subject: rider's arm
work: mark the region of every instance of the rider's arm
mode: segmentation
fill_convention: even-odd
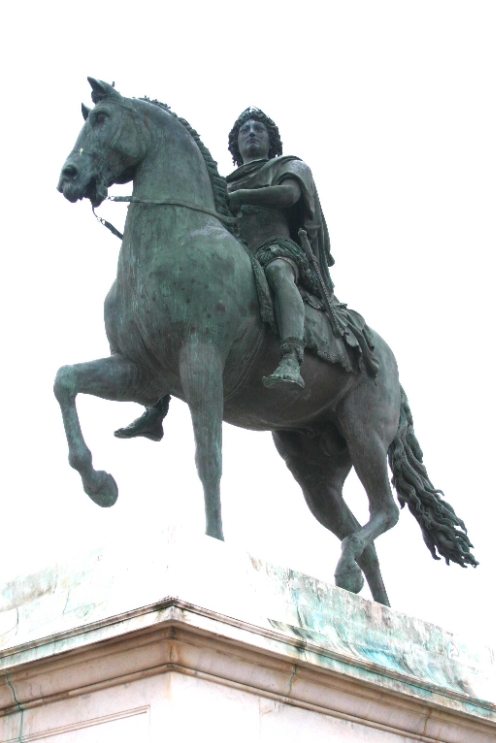
[[[298,201],[302,194],[300,186],[297,180],[293,178],[286,178],[283,184],[252,189],[240,189],[231,193],[229,197],[231,210],[236,211],[242,204],[258,206],[264,206],[276,208],[288,208],[294,205]]]

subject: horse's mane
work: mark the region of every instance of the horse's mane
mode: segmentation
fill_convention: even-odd
[[[227,197],[227,187],[226,180],[218,173],[217,163],[213,158],[210,152],[201,140],[199,135],[184,118],[180,117],[172,111],[168,105],[157,100],[151,100],[147,96],[139,99],[158,107],[175,117],[186,130],[196,143],[203,157],[208,173],[212,189],[216,211],[222,216],[231,217],[231,213],[229,209]],[[233,232],[233,228],[228,222],[224,226],[231,232]]]

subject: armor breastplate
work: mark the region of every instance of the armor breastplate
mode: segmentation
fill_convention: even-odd
[[[250,250],[254,250],[268,240],[275,237],[279,237],[290,238],[290,232],[288,218],[285,212],[281,210],[263,207],[247,205],[243,205],[238,220],[240,238],[247,244]]]

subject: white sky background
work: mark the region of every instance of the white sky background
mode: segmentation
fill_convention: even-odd
[[[2,538],[0,546],[0,581],[113,539],[146,539],[148,531],[173,523],[204,532],[203,496],[194,465],[194,445],[186,405],[173,399],[160,446],[144,440],[117,441],[111,433],[140,414],[139,406],[79,397],[80,418],[96,466],[112,472],[121,488],[118,503],[110,510],[98,509],[83,492],[78,475],[67,465],[65,436],[51,384],[59,366],[109,355],[103,324],[103,300],[115,276],[119,241],[94,220],[88,201],[71,206],[55,189],[59,173],[82,125],[80,102],[91,103],[87,74],[111,82],[126,96],[146,95],[165,101],[197,129],[225,175],[232,170],[226,137],[237,115],[248,105],[259,106],[279,124],[286,154],[297,154],[312,167],[329,227],[336,264],[332,274],[339,298],[361,312],[392,346],[411,406],[429,474],[467,524],[481,567],[464,570],[432,561],[414,518],[405,510],[398,525],[377,543],[392,607],[493,644],[496,516],[494,474],[494,341],[496,114],[496,7],[493,2],[443,0],[281,3],[252,1],[248,3],[111,3],[45,3],[11,6],[4,26],[2,176],[3,236],[3,399]],[[244,550],[330,581],[339,555],[339,541],[316,522],[267,434],[254,434],[225,425],[222,497],[226,540]],[[368,501],[354,473],[345,484],[345,498],[360,519],[366,521]],[[104,204],[99,212],[122,226],[126,206]],[[113,189],[115,193],[130,193],[130,185]]]

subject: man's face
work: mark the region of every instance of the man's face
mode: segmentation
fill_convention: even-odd
[[[259,159],[268,158],[270,147],[269,133],[264,124],[254,119],[249,119],[241,126],[238,136],[238,146],[244,164]]]

